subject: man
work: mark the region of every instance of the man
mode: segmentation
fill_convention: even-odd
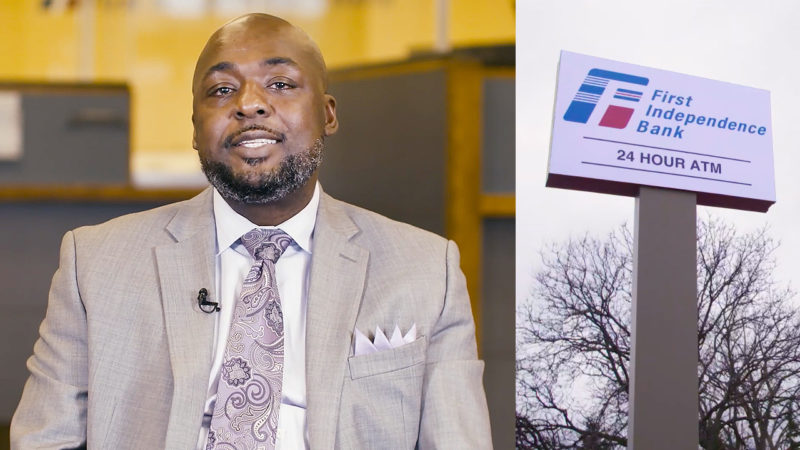
[[[11,426],[13,448],[253,448],[310,449],[490,448],[488,418],[481,382],[483,364],[476,359],[473,321],[454,243],[333,199],[322,192],[316,179],[325,137],[337,132],[336,100],[327,93],[326,69],[319,50],[306,34],[279,18],[253,13],[232,21],[213,34],[199,57],[193,80],[193,143],[212,187],[190,200],[67,232],[62,244],[59,268],[53,279],[47,314],[28,366],[31,373]]]

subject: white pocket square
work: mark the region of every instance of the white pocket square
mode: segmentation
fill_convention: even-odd
[[[413,342],[416,338],[416,326],[414,323],[406,334],[402,335],[398,325],[396,325],[391,338],[387,338],[385,334],[380,327],[376,327],[373,342],[357,328],[355,331],[354,356],[370,354],[380,351],[399,347],[405,344]]]

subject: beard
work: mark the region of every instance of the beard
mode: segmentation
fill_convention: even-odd
[[[217,161],[210,160],[200,153],[200,160],[202,169],[210,183],[220,194],[225,199],[247,204],[267,204],[283,199],[289,194],[296,191],[307,183],[322,162],[323,139],[318,137],[310,147],[301,152],[286,156],[275,169],[252,177],[246,177],[235,174],[228,165]],[[258,160],[248,161],[251,165],[257,164]]]

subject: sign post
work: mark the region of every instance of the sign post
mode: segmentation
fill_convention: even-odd
[[[561,53],[548,174],[547,186],[636,197],[628,437],[628,448],[655,450],[692,449],[698,446],[698,374],[696,240],[696,204],[766,212],[775,201],[770,100],[768,91],[566,52]]]
[[[695,449],[698,444],[698,356],[696,288],[696,194],[689,192],[647,187],[641,187],[635,208],[633,300],[628,433],[628,449]]]

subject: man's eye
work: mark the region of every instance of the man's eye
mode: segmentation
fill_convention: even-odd
[[[234,91],[233,90],[232,88],[223,86],[215,89],[212,91],[212,95],[219,96],[225,96],[230,94]]]
[[[290,89],[295,87],[290,84],[286,82],[282,81],[277,81],[270,84],[269,87],[280,90]]]

